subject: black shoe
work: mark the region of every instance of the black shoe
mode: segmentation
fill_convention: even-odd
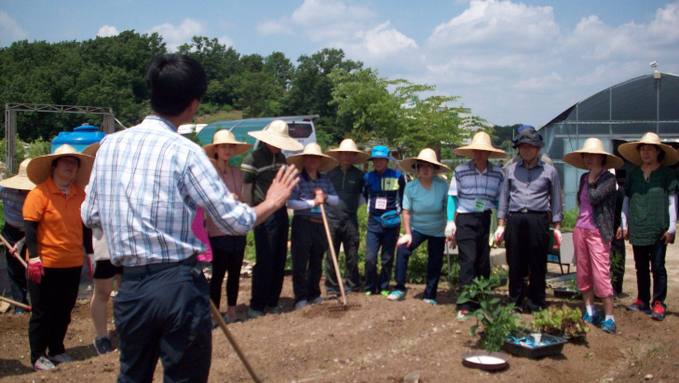
[[[110,341],[109,337],[98,337],[100,338],[96,338],[93,344],[98,355],[103,355],[114,350]]]

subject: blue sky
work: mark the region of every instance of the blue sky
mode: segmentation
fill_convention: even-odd
[[[640,75],[652,73],[649,62],[658,61],[660,71],[679,74],[679,1],[642,0],[496,1],[431,0],[427,1],[383,0],[366,1],[342,0],[247,1],[205,0],[199,2],[119,0],[98,1],[62,0],[58,1],[0,0],[0,48],[22,39],[45,41],[84,40],[132,29],[142,33],[160,32],[171,51],[196,35],[218,38],[220,42],[244,54],[258,53],[264,56],[279,50],[294,62],[302,54],[311,54],[325,47],[343,48],[349,59],[362,61],[365,67],[377,68],[382,77],[436,85],[436,93],[461,97],[459,103],[494,124],[507,125],[519,123],[541,126],[575,103],[605,88]]]

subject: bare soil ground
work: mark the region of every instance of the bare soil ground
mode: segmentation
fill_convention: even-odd
[[[484,382],[488,380],[499,382],[679,382],[679,315],[674,310],[679,311],[679,245],[670,245],[667,257],[669,292],[667,301],[669,312],[664,322],[652,321],[648,315],[626,310],[625,306],[633,301],[636,294],[635,274],[631,248],[627,249],[627,264],[624,291],[628,295],[616,301],[615,315],[619,334],[611,335],[593,327],[582,344],[566,344],[562,355],[535,360],[511,356],[509,368],[501,372],[491,373],[465,367],[461,363],[461,353],[476,349],[479,337],[468,335],[474,321],[458,322],[455,317],[455,296],[444,282],[439,288],[438,307],[422,302],[423,285],[410,285],[405,302],[390,302],[383,296],[352,295],[349,303],[362,305],[360,310],[330,313],[327,309],[334,301],[292,312],[291,279],[286,277],[282,301],[283,313],[228,326],[256,372],[264,382],[401,382],[408,373],[419,371],[419,382]],[[94,333],[86,300],[81,300],[75,309],[66,339],[67,352],[75,361],[48,372],[34,372],[30,366],[27,333],[28,315],[3,314],[0,319],[0,382],[69,382],[116,381],[119,364],[117,352],[97,357],[92,344]],[[210,382],[250,382],[250,377],[221,331],[217,328],[213,333],[213,352]],[[250,295],[250,279],[241,281],[239,313],[244,318]],[[550,298],[550,305],[581,307],[581,302]],[[162,382],[162,367],[158,364],[154,382]],[[533,317],[525,313],[522,317],[528,323]],[[118,343],[113,332],[114,347]]]

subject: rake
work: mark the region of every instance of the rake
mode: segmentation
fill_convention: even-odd
[[[332,305],[328,307],[328,311],[338,311],[359,310],[362,305],[356,304],[348,305],[347,303],[343,280],[340,271],[336,254],[330,231],[326,214],[324,204],[320,204],[320,207],[324,226],[332,259],[341,295],[342,303],[338,305]]]

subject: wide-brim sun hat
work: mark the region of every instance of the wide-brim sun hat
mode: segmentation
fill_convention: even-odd
[[[74,181],[77,186],[84,187],[89,181],[90,173],[91,173],[94,161],[94,157],[89,155],[80,153],[74,148],[67,144],[65,144],[56,149],[54,153],[37,157],[30,161],[27,167],[27,175],[30,180],[38,186],[52,175],[52,162],[57,159],[63,157],[73,157],[78,158],[80,162]]]
[[[96,157],[96,153],[97,153],[100,147],[100,143],[98,142],[94,142],[96,143],[91,144],[84,149],[82,150],[82,154],[89,155],[95,157]]]
[[[237,156],[242,154],[248,151],[253,145],[243,142],[237,141],[233,133],[228,130],[218,130],[213,136],[213,140],[212,144],[204,145],[203,148],[210,159],[215,158],[216,148],[215,150],[216,145],[225,144],[230,144],[235,145],[235,150],[233,156]]]
[[[438,169],[435,169],[434,174],[449,172],[452,170],[449,167],[442,163],[438,161],[436,153],[433,149],[425,148],[420,151],[417,157],[412,157],[402,160],[400,164],[402,168],[412,174],[417,174],[417,170],[416,166],[418,162],[426,162],[439,167]]]
[[[303,145],[289,136],[289,128],[287,123],[282,120],[275,120],[270,123],[261,131],[253,131],[246,133],[249,135],[265,143],[280,149],[290,151],[298,151],[303,149]]]
[[[579,169],[588,170],[584,162],[583,154],[596,154],[603,155],[606,159],[604,166],[607,169],[613,169],[622,167],[624,165],[624,161],[620,158],[612,154],[605,151],[603,143],[599,138],[588,138],[584,143],[582,149],[574,151],[565,155],[563,159],[564,162]]]
[[[495,159],[500,158],[506,158],[507,154],[503,150],[492,147],[491,138],[489,134],[485,132],[477,132],[473,137],[470,144],[466,146],[460,147],[453,150],[454,154],[466,157],[472,157],[475,150],[476,151],[485,151],[490,152],[489,158]]]
[[[669,166],[673,165],[679,161],[679,155],[673,147],[669,145],[661,143],[660,138],[656,133],[648,132],[643,135],[640,141],[631,142],[620,145],[618,149],[619,153],[630,162],[638,166],[642,166],[643,161],[637,146],[644,145],[655,145],[661,149],[665,154],[664,159],[659,163],[665,166]]]
[[[288,165],[295,165],[295,167],[301,171],[303,167],[303,158],[306,156],[316,156],[321,158],[321,162],[317,170],[320,172],[324,172],[329,170],[335,167],[339,163],[335,159],[328,155],[323,153],[321,147],[316,143],[308,143],[304,148],[302,153],[294,155],[288,157],[286,161]]]
[[[393,161],[395,161],[395,159],[389,155],[389,151],[388,147],[380,145],[376,146],[375,145],[372,149],[371,155],[367,160],[367,161],[371,161],[375,159],[385,159]]]
[[[32,159],[31,158],[27,158],[20,163],[18,174],[10,178],[0,181],[0,186],[7,188],[14,189],[30,191],[37,186],[27,177],[27,168]]]
[[[355,158],[354,156],[353,164],[362,164],[366,162],[371,155],[359,150],[355,142],[351,139],[344,139],[340,144],[338,148],[328,150],[325,153],[330,156],[339,161],[339,154],[343,152],[350,153],[356,153]]]

